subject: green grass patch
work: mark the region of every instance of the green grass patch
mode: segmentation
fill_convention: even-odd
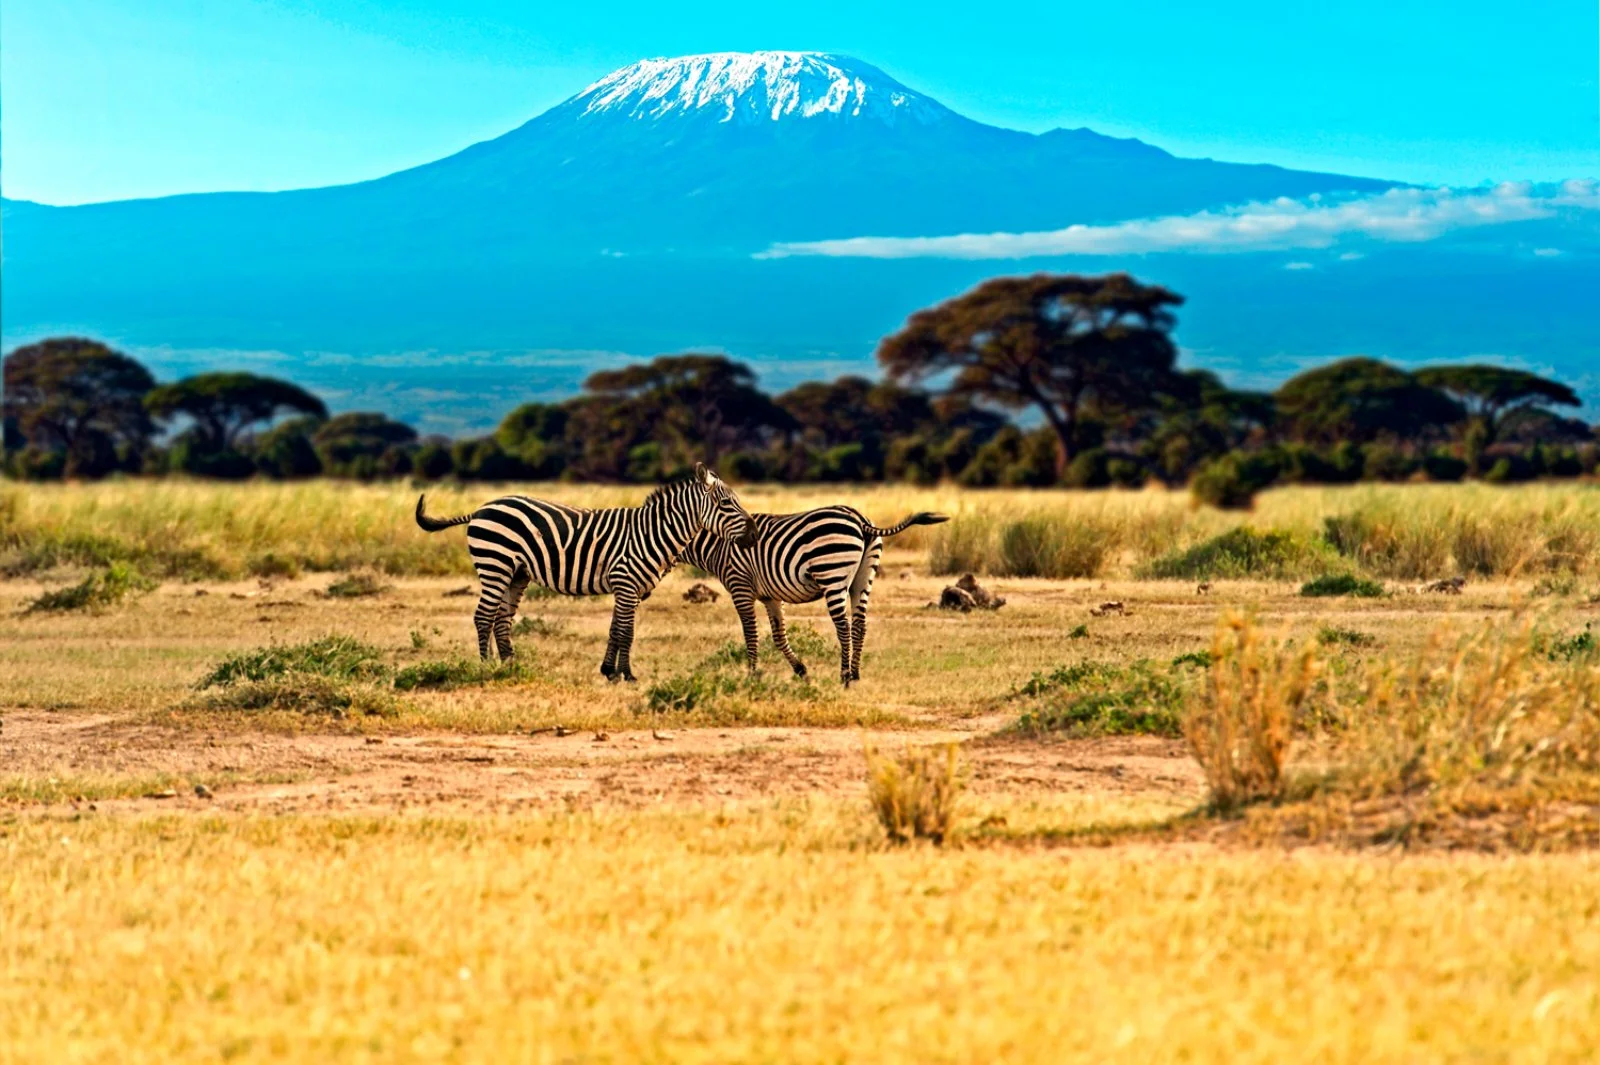
[[[1320,628],[1316,635],[1317,642],[1324,646],[1359,648],[1368,648],[1376,646],[1378,639],[1370,634],[1353,629],[1326,625]]]
[[[456,658],[419,663],[400,670],[394,674],[393,686],[396,691],[415,691],[419,690],[446,691],[466,687],[523,682],[536,679],[538,675],[533,667],[519,658],[508,662],[487,662],[480,659]]]
[[[1174,551],[1153,560],[1140,569],[1138,575],[1145,578],[1199,580],[1222,579],[1286,579],[1299,576],[1324,564],[1331,552],[1327,545],[1299,533],[1277,529],[1259,530],[1249,526],[1240,526],[1185,549]]]
[[[368,573],[350,573],[330,584],[324,593],[330,598],[359,598],[379,595],[387,590],[388,586],[380,581],[375,575]]]
[[[565,629],[565,623],[559,620],[552,621],[541,617],[522,617],[511,629],[511,635],[515,637],[522,636],[538,636],[549,637],[561,634]]]
[[[23,614],[76,611],[98,612],[120,604],[127,600],[147,593],[156,587],[156,582],[146,577],[130,564],[122,562],[113,562],[103,570],[88,576],[78,583],[44,593],[27,604]]]
[[[1542,642],[1545,655],[1553,661],[1573,661],[1587,659],[1594,656],[1597,648],[1597,640],[1591,627],[1585,626],[1583,630]]]
[[[404,706],[389,689],[370,683],[352,682],[322,675],[293,672],[256,680],[245,680],[203,693],[189,700],[181,709],[217,712],[250,713],[285,712],[300,715],[323,715],[336,719],[359,716],[395,717]]]
[[[261,682],[292,673],[312,675],[347,681],[377,681],[387,679],[390,671],[379,648],[345,635],[330,635],[319,639],[292,645],[275,645],[228,657],[219,662],[196,685],[201,690],[247,682]]]
[[[1310,580],[1303,584],[1299,592],[1302,597],[1338,597],[1379,598],[1385,596],[1385,589],[1381,583],[1351,574],[1326,574]]]
[[[1168,736],[1181,736],[1181,710],[1186,682],[1175,666],[1164,670],[1143,659],[1126,666],[1088,661],[1035,674],[1016,690],[1012,698],[1031,701],[1014,728],[1035,734],[1062,733],[1078,736],[1142,734]]]

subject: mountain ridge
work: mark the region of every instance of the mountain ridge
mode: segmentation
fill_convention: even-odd
[[[354,392],[385,378],[377,361],[399,352],[592,351],[646,355],[691,345],[761,359],[837,358],[863,369],[875,342],[917,307],[991,274],[1033,269],[1128,270],[1190,294],[1180,341],[1203,350],[1222,344],[1246,360],[1300,351],[1310,335],[1323,355],[1390,335],[1413,347],[1444,344],[1465,319],[1457,297],[1433,285],[1428,306],[1408,305],[1394,286],[1330,288],[1334,275],[1283,275],[1281,254],[1222,264],[1120,255],[963,264],[757,258],[775,245],[839,239],[1036,231],[1192,214],[1231,205],[1383,192],[1397,182],[1175,156],[1158,147],[1081,128],[1032,133],[976,123],[856,59],[757,58],[741,64],[682,58],[662,81],[660,68],[623,67],[509,131],[434,161],[362,182],[277,192],[212,192],[74,206],[4,201],[5,340],[12,343],[71,328],[150,348],[286,352],[290,361],[329,351]],[[1528,315],[1508,312],[1504,331],[1482,328],[1460,343],[1464,351],[1522,350]],[[1247,297],[1262,302],[1254,335],[1201,308]],[[902,89],[948,118],[906,122]],[[521,369],[522,378],[570,386],[573,368]],[[750,96],[728,121],[727,86]],[[1319,329],[1272,332],[1296,314]],[[1538,271],[1570,269],[1553,258]],[[1473,269],[1503,270],[1479,257]]]

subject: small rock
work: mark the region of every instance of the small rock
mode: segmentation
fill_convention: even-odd
[[[453,589],[448,590],[443,593],[443,597],[463,597],[473,595],[473,588],[469,585]]]
[[[571,729],[561,725],[556,725],[554,731],[554,735],[558,738],[563,738],[575,734],[577,730]]]
[[[370,745],[381,744],[385,742],[382,737],[374,736],[368,736],[364,738],[364,743]]]
[[[674,738],[670,733],[663,733],[656,729],[652,729],[652,737],[658,741],[669,742],[673,740]]]
[[[1419,590],[1423,592],[1457,595],[1461,595],[1467,580],[1464,576],[1455,576],[1423,584]]]
[[[1126,616],[1128,612],[1124,604],[1119,601],[1108,601],[1095,608],[1091,608],[1090,612],[1092,616],[1100,617],[1113,615]]]
[[[1196,594],[1201,595],[1205,595],[1210,594],[1213,590],[1213,584],[1210,582],[1200,582],[1196,588]]]
[[[683,598],[686,602],[697,604],[715,603],[720,594],[703,582],[697,582],[684,593]]]
[[[213,791],[203,783],[199,783],[194,786],[194,792],[197,797],[203,799],[209,799],[213,798]]]
[[[177,794],[176,790],[172,789],[166,789],[147,793],[143,797],[149,799],[166,799],[175,798]]]
[[[609,741],[610,738],[608,733],[603,731],[597,731],[594,736],[592,742],[596,742],[596,743]]]

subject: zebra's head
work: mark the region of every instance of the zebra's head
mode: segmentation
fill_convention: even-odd
[[[753,547],[756,541],[756,528],[734,490],[703,464],[697,462],[694,472],[695,483],[704,491],[704,504],[699,515],[701,528],[722,539],[733,541],[741,547]]]

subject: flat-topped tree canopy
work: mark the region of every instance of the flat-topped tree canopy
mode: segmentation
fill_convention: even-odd
[[[1183,297],[1161,286],[1142,284],[1123,272],[1096,277],[1047,274],[991,279],[958,297],[912,315],[903,329],[881,342],[876,356],[892,380],[915,381],[951,373],[947,391],[1015,409],[1038,408],[1058,438],[1058,472],[1076,455],[1080,422],[1089,415],[1105,420],[1156,407],[1162,395],[1186,386],[1175,370],[1176,348],[1169,334],[1176,323],[1171,309],[1183,303]]]

